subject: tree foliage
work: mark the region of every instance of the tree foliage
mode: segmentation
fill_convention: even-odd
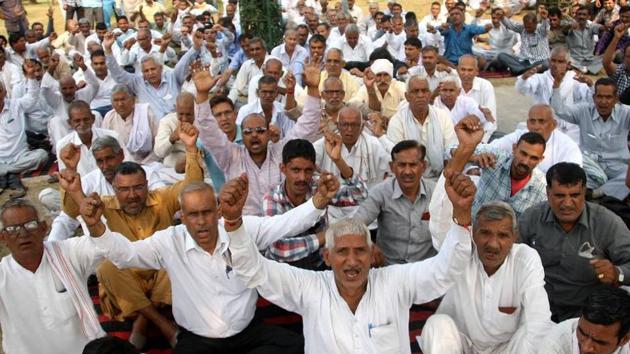
[[[281,43],[283,34],[282,23],[281,8],[277,0],[239,0],[240,12],[240,20],[243,33],[251,33],[255,36],[262,37],[265,41],[269,50]]]

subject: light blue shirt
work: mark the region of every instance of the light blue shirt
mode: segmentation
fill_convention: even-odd
[[[627,144],[627,138],[630,127],[630,107],[617,103],[613,109],[611,116],[604,122],[593,103],[584,103],[565,106],[559,90],[554,88],[550,102],[558,118],[580,126],[580,146],[583,153],[599,164],[608,176],[616,175],[626,170],[630,155]]]
[[[304,70],[304,65],[305,61],[308,56],[308,51],[299,45],[296,46],[293,54],[291,58],[286,51],[286,47],[285,44],[281,44],[273,49],[271,52],[271,56],[278,58],[282,63],[285,68],[292,71],[299,85],[301,85],[301,76]]]
[[[122,69],[115,59],[113,55],[109,54],[106,56],[108,69],[112,77],[117,83],[126,84],[135,95],[140,103],[148,103],[158,119],[175,110],[175,101],[188,74],[190,65],[199,55],[199,51],[193,48],[188,51],[178,62],[174,69],[167,72],[163,70],[161,83],[157,88],[145,81],[143,77],[142,73],[131,74]]]
[[[249,59],[245,54],[244,50],[241,48],[232,56],[231,61],[228,67],[234,71],[237,71],[245,61]]]

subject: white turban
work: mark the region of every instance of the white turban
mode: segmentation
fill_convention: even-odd
[[[393,77],[393,65],[389,60],[385,59],[376,59],[370,67],[372,72],[376,75],[380,73],[386,73]]]

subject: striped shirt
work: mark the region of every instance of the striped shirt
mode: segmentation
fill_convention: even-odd
[[[530,207],[539,203],[547,200],[546,189],[546,182],[544,174],[537,168],[532,171],[530,179],[526,185],[511,197],[511,177],[510,172],[513,159],[512,155],[501,150],[484,148],[483,149],[496,155],[496,165],[492,168],[483,168],[472,209],[473,215],[487,202],[495,200],[507,202],[514,210],[517,217]]]
[[[508,29],[521,35],[521,48],[520,57],[531,61],[532,62],[544,61],[549,60],[550,56],[549,43],[548,39],[549,25],[547,20],[543,20],[538,24],[534,33],[530,33],[526,31],[523,24],[512,21],[506,18],[502,18],[502,24]]]
[[[311,228],[297,235],[284,238],[273,243],[265,252],[265,257],[281,262],[287,262],[302,268],[317,268],[323,263],[319,254],[320,244],[316,234],[326,229],[327,223],[326,217],[322,216],[318,222]],[[353,177],[349,179],[340,179],[341,186],[334,198],[330,201],[329,205],[339,207],[356,206],[367,198],[368,192],[367,186],[361,178]],[[265,216],[273,216],[282,214],[296,207],[290,200],[287,195],[284,181],[263,196],[263,212]],[[310,187],[311,191],[306,195],[306,201],[316,193],[318,176],[314,176]]]

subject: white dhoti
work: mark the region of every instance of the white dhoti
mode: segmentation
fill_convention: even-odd
[[[459,331],[454,321],[450,316],[443,314],[433,314],[426,322],[422,330],[421,336],[417,337],[419,346],[424,354],[467,354],[472,353],[472,347],[468,338]]]
[[[6,163],[0,160],[0,176],[4,176],[8,174],[18,174],[35,170],[39,166],[44,163],[48,160],[48,154],[45,150],[41,149],[37,149],[35,150],[27,150],[23,152],[11,163]]]

